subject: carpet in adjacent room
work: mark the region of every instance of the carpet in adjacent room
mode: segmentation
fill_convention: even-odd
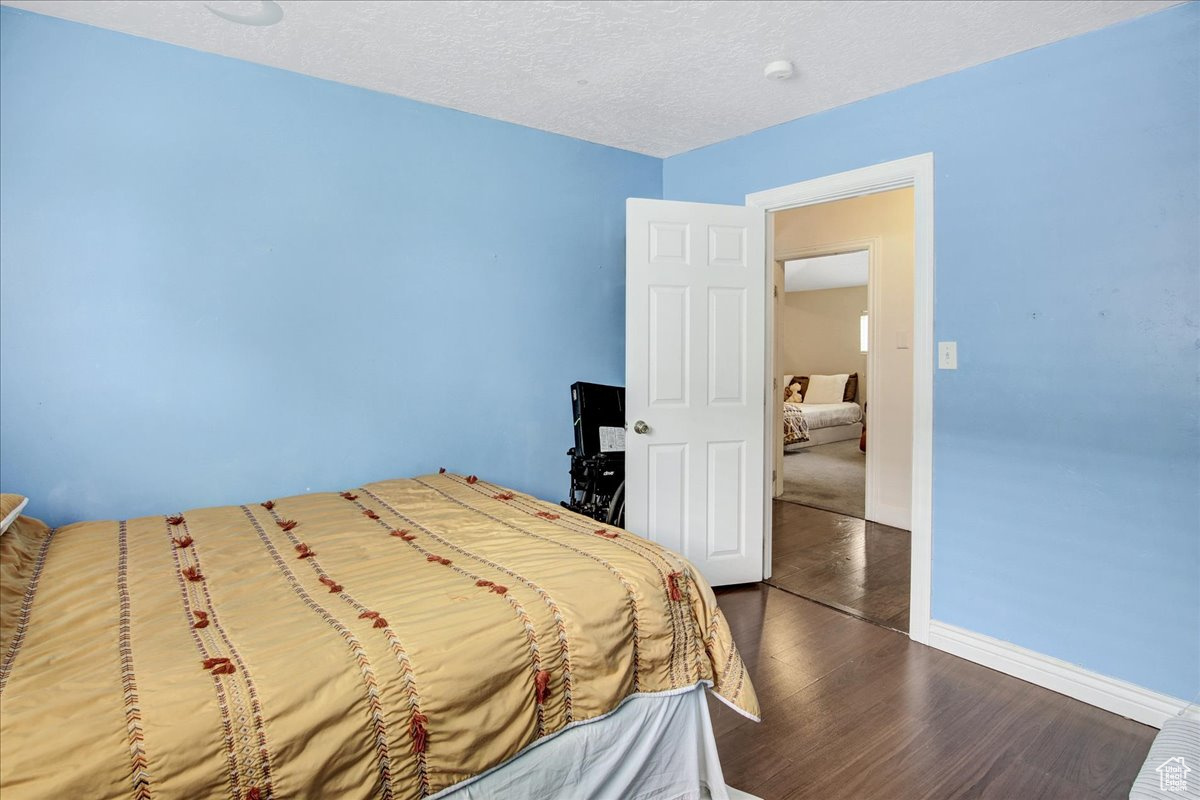
[[[862,519],[865,515],[865,454],[858,449],[858,440],[854,439],[784,452],[784,492],[778,499],[810,506]]]

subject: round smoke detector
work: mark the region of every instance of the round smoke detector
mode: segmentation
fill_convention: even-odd
[[[764,77],[774,80],[785,80],[791,78],[795,73],[794,65],[789,60],[778,60],[768,63],[764,69]]]

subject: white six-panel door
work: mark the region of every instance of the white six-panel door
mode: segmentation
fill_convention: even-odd
[[[758,208],[635,199],[627,200],[626,465],[626,528],[686,555],[714,586],[762,579],[765,478],[765,315],[766,291],[764,212]]]

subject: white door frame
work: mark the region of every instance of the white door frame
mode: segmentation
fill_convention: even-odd
[[[914,189],[914,245],[913,414],[911,570],[909,624],[909,639],[928,644],[931,613],[932,495],[932,426],[934,351],[933,328],[934,296],[934,248],[933,153],[927,153],[746,195],[746,204],[772,212],[909,187]],[[764,480],[765,525],[764,538],[764,576],[771,575],[773,484]],[[774,218],[768,213],[765,272],[768,285],[772,284]],[[771,388],[775,373],[773,345],[766,359],[765,385]],[[774,402],[766,403],[766,431],[773,433]],[[774,303],[766,302],[767,331],[774,331]],[[768,475],[773,465],[774,443],[767,441]]]

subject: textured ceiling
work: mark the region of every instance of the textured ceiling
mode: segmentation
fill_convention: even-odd
[[[269,27],[239,26],[210,13],[201,2],[166,0],[3,0],[3,4],[436,104],[656,156],[671,155],[844,104],[1174,5],[1179,0],[958,0],[954,2],[911,0],[768,2],[585,2],[561,0],[534,2],[382,2],[282,0],[283,21]],[[782,58],[794,61],[798,76],[786,82],[769,81],[761,75],[766,62]],[[261,11],[260,1],[208,0],[212,8],[237,15]]]

